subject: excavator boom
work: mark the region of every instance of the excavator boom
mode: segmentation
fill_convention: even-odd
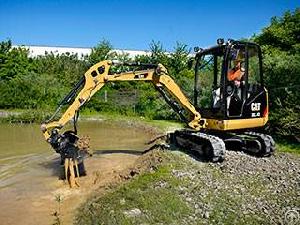
[[[73,102],[64,113],[59,120],[52,121],[53,117],[41,126],[42,131],[46,140],[47,140],[51,137],[53,130],[56,134],[64,125],[75,117],[81,106],[88,102],[94,94],[102,88],[105,84],[110,82],[131,81],[135,81],[152,82],[154,86],[163,96],[170,105],[180,114],[182,119],[193,129],[198,130],[205,127],[206,124],[204,119],[201,119],[200,113],[196,111],[195,107],[191,103],[184,95],[179,87],[169,75],[166,69],[163,65],[159,64],[153,69],[154,65],[148,64],[148,66],[153,68],[142,70],[113,74],[109,74],[110,67],[113,65],[119,65],[120,63],[116,61],[105,60],[94,65],[85,73],[84,78],[79,81],[72,92],[67,95],[61,103],[69,102],[74,96],[77,90],[80,86],[84,86]],[[190,117],[186,119],[179,109],[180,106],[187,111]],[[133,66],[142,64],[134,64],[126,64]]]

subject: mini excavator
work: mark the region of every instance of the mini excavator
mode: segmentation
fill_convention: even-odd
[[[226,149],[245,152],[259,157],[270,156],[275,150],[275,143],[271,136],[261,132],[267,123],[269,110],[268,101],[268,92],[264,86],[262,64],[262,55],[260,47],[255,43],[231,40],[218,39],[215,46],[205,49],[195,48],[195,54],[190,64],[195,69],[193,101],[187,98],[181,89],[170,76],[166,68],[161,64],[148,64],[136,62],[132,63],[122,63],[118,61],[110,60],[101,61],[90,67],[71,92],[62,100],[53,116],[40,126],[46,140],[61,156],[61,160],[65,167],[65,175],[72,187],[76,185],[75,178],[85,173],[79,144],[80,140],[77,134],[76,124],[78,117],[79,109],[98,91],[106,84],[110,82],[133,81],[151,82],[154,87],[187,125],[186,129],[178,130],[168,134],[168,143],[190,151],[196,152],[208,160],[214,162],[224,161]],[[120,65],[135,69],[126,72],[112,73],[110,68]],[[74,123],[74,129],[60,133],[61,129],[72,119]],[[70,105],[58,121],[54,118],[64,105]],[[208,93],[204,98],[201,94],[205,89]],[[205,85],[202,80],[208,81]]]

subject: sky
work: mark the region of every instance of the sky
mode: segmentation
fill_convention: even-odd
[[[114,48],[136,50],[148,50],[151,41],[160,41],[165,49],[169,51],[173,50],[177,42],[185,44],[192,48],[196,46],[203,47],[214,45],[217,38],[228,38],[237,39],[249,37],[260,32],[262,28],[267,26],[272,16],[282,16],[285,11],[289,10],[293,11],[300,6],[300,1],[282,0],[258,0],[248,1],[238,0],[226,1],[208,0],[204,1],[198,0],[173,1],[167,0],[134,0],[130,1],[114,0],[87,0],[83,1],[71,0],[0,0],[0,41],[11,39],[14,45],[34,45],[80,47],[93,47],[103,40],[108,40]]]

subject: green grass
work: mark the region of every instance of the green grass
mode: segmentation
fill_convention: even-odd
[[[119,224],[169,224],[178,224],[175,222],[189,215],[190,208],[178,194],[176,194],[178,186],[181,184],[180,180],[175,177],[171,176],[171,171],[172,167],[169,165],[165,165],[158,168],[155,173],[146,173],[136,178],[114,190],[98,198],[91,201],[83,206],[79,211],[76,224],[103,224],[107,225],[112,224],[116,225]],[[142,213],[137,216],[129,217],[125,215],[127,211],[137,208],[140,209]]]
[[[276,145],[276,150],[280,152],[285,152],[297,154],[300,154],[300,143],[291,142],[286,140],[280,139],[276,140],[275,139]]]
[[[0,117],[0,123],[40,123],[44,121],[51,116],[51,113],[49,111],[34,109],[30,109],[26,110],[0,110],[8,114],[5,116]]]

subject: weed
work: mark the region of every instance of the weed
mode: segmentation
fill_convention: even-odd
[[[54,216],[54,221],[53,225],[60,225],[62,224],[61,217],[61,204],[63,200],[61,195],[59,194],[58,193],[55,197],[55,201],[57,202],[58,206],[57,210],[51,215]]]

